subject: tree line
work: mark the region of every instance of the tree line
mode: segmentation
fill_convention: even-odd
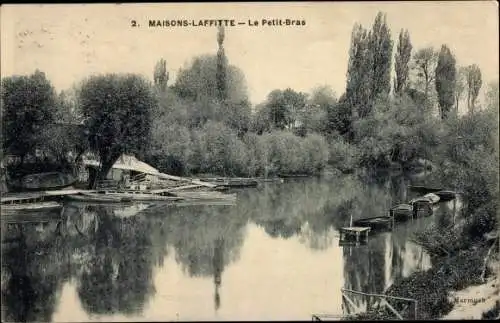
[[[3,152],[20,156],[21,165],[39,150],[59,164],[77,163],[83,153],[90,150],[98,154],[101,164],[97,177],[103,178],[122,153],[135,154],[163,171],[179,174],[207,173],[254,176],[288,173],[314,174],[329,165],[344,171],[351,171],[359,167],[380,168],[396,163],[407,167],[420,158],[429,158],[445,134],[438,131],[447,119],[456,118],[460,102],[465,98],[469,114],[479,109],[477,101],[482,84],[481,71],[477,65],[460,67],[448,46],[444,43],[439,51],[430,46],[414,51],[408,30],[400,30],[394,56],[392,38],[385,14],[379,13],[370,29],[356,23],[352,31],[345,91],[339,98],[329,86],[317,87],[307,94],[289,88],[272,90],[264,102],[252,107],[249,99],[244,72],[229,62],[224,49],[225,32],[222,26],[217,31],[217,54],[200,55],[179,70],[175,82],[171,83],[166,59],[160,58],[153,70],[153,83],[140,74],[111,74],[90,76],[69,89],[58,94],[43,72],[38,71],[28,76],[13,76],[2,79],[2,130]],[[391,81],[393,64],[395,76]]]

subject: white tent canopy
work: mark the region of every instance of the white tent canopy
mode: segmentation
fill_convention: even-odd
[[[146,163],[139,160],[134,156],[128,155],[123,154],[115,163],[112,167],[114,169],[130,170],[147,174],[156,175],[160,173],[157,169]],[[85,166],[92,166],[99,167],[99,161],[86,159],[85,158],[83,162]]]

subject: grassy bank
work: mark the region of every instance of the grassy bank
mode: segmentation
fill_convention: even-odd
[[[418,302],[418,319],[437,319],[447,314],[453,309],[455,302],[451,296],[451,292],[461,290],[468,286],[480,285],[485,282],[481,276],[484,262],[484,258],[488,251],[489,247],[482,243],[467,250],[462,250],[451,256],[445,257],[441,257],[434,259],[432,268],[426,271],[414,273],[408,277],[394,283],[386,293],[386,295],[416,299]],[[359,320],[374,320],[395,319],[395,317],[386,307],[363,313],[349,318]],[[401,313],[404,318],[413,318],[412,309],[404,309],[405,303],[390,302],[392,306]],[[493,274],[488,266],[486,272],[486,277],[490,277]]]

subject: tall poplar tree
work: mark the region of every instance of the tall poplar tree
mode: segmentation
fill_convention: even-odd
[[[435,72],[435,83],[438,96],[438,100],[440,108],[441,118],[445,119],[453,106],[455,99],[456,64],[456,60],[447,45],[442,45],[438,58],[437,66]]]
[[[386,97],[389,95],[391,88],[391,72],[392,56],[393,42],[392,42],[390,30],[387,25],[385,13],[379,12],[376,17],[373,25],[369,45],[369,49],[372,56],[371,62],[367,62],[367,64],[371,64],[372,69],[371,96],[372,100],[376,100],[381,96]]]
[[[224,49],[223,44],[225,36],[224,26],[219,26],[217,37],[218,45],[217,59],[216,76],[217,92],[217,96],[220,102],[224,102],[227,97],[227,83],[226,79],[227,69],[227,60]]]
[[[399,36],[397,47],[397,51],[395,55],[395,70],[396,76],[394,80],[394,91],[396,95],[401,95],[405,90],[407,86],[409,77],[409,65],[411,57],[412,47],[409,32],[406,30],[401,29]]]

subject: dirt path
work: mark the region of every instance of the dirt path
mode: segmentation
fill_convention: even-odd
[[[463,290],[451,293],[450,297],[450,301],[454,302],[454,306],[450,313],[440,319],[446,320],[455,319],[482,319],[482,314],[494,308],[496,303],[500,301],[500,280],[498,275],[500,267],[500,263],[496,262],[490,266],[493,272],[498,274],[491,277],[482,285],[471,286]]]

